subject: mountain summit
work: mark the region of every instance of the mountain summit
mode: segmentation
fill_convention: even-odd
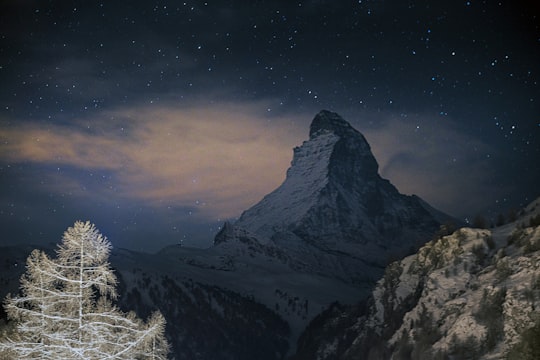
[[[448,221],[452,218],[435,210],[418,197],[400,194],[394,186],[378,174],[378,165],[364,136],[336,113],[323,110],[314,117],[310,127],[309,139],[294,149],[293,159],[285,180],[278,188],[263,198],[260,202],[244,212],[234,226],[244,228],[259,236],[262,242],[273,241],[277,246],[299,251],[302,255],[314,249],[323,253],[353,258],[381,268],[386,265],[388,259],[406,255],[428,240],[444,221]]]
[[[359,133],[353,127],[340,116],[336,113],[325,110],[321,110],[315,117],[312,122],[310,126],[310,131],[309,135],[311,139],[321,133],[321,132],[328,131],[332,132],[340,136],[344,136],[345,134],[350,132],[354,132]]]

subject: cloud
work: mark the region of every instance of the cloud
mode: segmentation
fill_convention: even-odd
[[[140,201],[146,206],[161,208],[169,206],[190,209],[202,219],[221,219],[237,216],[279,185],[283,181],[292,156],[292,149],[306,139],[308,124],[314,114],[299,113],[268,116],[266,104],[254,102],[192,103],[189,107],[170,103],[166,105],[147,105],[103,111],[92,117],[72,121],[68,124],[43,125],[38,123],[13,122],[0,128],[0,160],[4,162],[29,162],[49,169],[50,173],[40,175],[45,179],[44,190],[56,193],[68,192],[75,197],[93,197],[104,203],[123,200]],[[380,174],[391,181],[402,193],[417,194],[436,207],[457,216],[472,215],[491,204],[504,189],[497,177],[501,170],[493,160],[498,151],[447,121],[435,121],[431,115],[419,114],[403,119],[398,114],[358,112],[344,115],[366,137],[380,166]],[[91,173],[102,174],[91,178]]]
[[[48,186],[48,190],[58,192],[68,189],[73,192],[83,188],[85,180],[81,177],[81,170],[88,172],[107,171],[112,179],[102,191],[109,196],[111,187],[118,198],[139,199],[150,205],[160,206],[164,203],[197,208],[202,216],[220,218],[235,217],[281,183],[292,154],[292,148],[299,143],[305,134],[305,129],[295,128],[287,118],[269,117],[259,109],[267,108],[251,104],[221,103],[208,105],[194,105],[190,107],[166,106],[143,106],[105,111],[90,118],[74,120],[68,124],[13,123],[0,127],[0,159],[4,162],[27,162],[50,166],[51,172],[67,166],[79,170],[75,172],[63,171],[61,177],[56,173],[56,181]],[[81,191],[80,196],[94,196]]]

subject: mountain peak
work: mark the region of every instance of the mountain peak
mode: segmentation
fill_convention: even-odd
[[[334,133],[339,136],[343,136],[346,132],[355,131],[350,124],[346,121],[337,113],[326,110],[321,110],[314,118],[310,126],[310,131],[309,135],[311,139],[315,137],[321,133],[325,131],[329,131]]]
[[[307,244],[331,252],[343,252],[383,266],[390,253],[403,255],[417,246],[417,242],[432,235],[443,221],[449,217],[443,214],[435,216],[434,211],[417,198],[401,194],[390,182],[379,175],[377,162],[364,136],[339,115],[323,109],[314,118],[310,127],[310,139],[294,149],[293,158],[285,180],[280,186],[242,214],[234,226],[244,228],[261,237],[272,241],[276,244],[290,249]]]

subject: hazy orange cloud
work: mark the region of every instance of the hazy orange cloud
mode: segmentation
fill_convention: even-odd
[[[292,148],[300,143],[307,135],[307,129],[295,127],[290,119],[269,117],[261,111],[259,106],[231,103],[183,108],[172,106],[143,106],[136,108],[105,111],[92,118],[75,120],[69,125],[49,125],[45,128],[38,123],[14,124],[0,127],[0,160],[7,162],[29,162],[59,166],[69,165],[84,170],[108,170],[113,172],[117,196],[141,199],[152,205],[158,206],[164,202],[178,206],[198,206],[202,215],[225,218],[238,215],[280,184],[292,157]],[[63,183],[54,183],[54,190],[61,191]],[[73,177],[64,181],[73,189]]]
[[[91,118],[73,120],[69,125],[49,125],[45,127],[38,123],[13,122],[0,126],[0,162],[27,162],[52,165],[51,172],[58,167],[71,166],[88,172],[104,170],[112,174],[105,189],[84,189],[84,181],[68,171],[45,174],[47,191],[93,196],[101,201],[114,201],[114,197],[141,200],[150,206],[196,207],[203,219],[229,218],[237,216],[282,183],[293,154],[292,148],[307,139],[309,122],[314,114],[301,114],[278,117],[268,117],[265,104],[217,103],[212,105],[172,106],[143,106],[104,111]],[[391,181],[402,193],[419,195],[434,206],[451,213],[465,207],[476,207],[475,201],[490,196],[491,186],[477,187],[493,175],[485,158],[492,150],[485,144],[452,127],[447,121],[429,126],[435,122],[426,115],[413,115],[406,121],[393,114],[371,114],[363,112],[356,118],[345,119],[358,124],[369,124],[370,118],[375,126],[357,127],[367,139],[380,166],[380,174]]]

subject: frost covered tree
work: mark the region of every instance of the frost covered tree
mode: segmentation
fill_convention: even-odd
[[[21,296],[6,297],[5,308],[9,318],[16,322],[15,332],[0,342],[0,352],[18,359],[166,359],[169,347],[164,335],[165,320],[160,313],[154,313],[146,323],[131,313],[124,313],[114,306],[112,302],[116,297],[116,278],[108,262],[111,245],[98,231],[92,223],[77,222],[64,233],[62,243],[58,246],[56,259],[51,259],[42,251],[34,250],[27,260],[26,272],[21,278]]]

